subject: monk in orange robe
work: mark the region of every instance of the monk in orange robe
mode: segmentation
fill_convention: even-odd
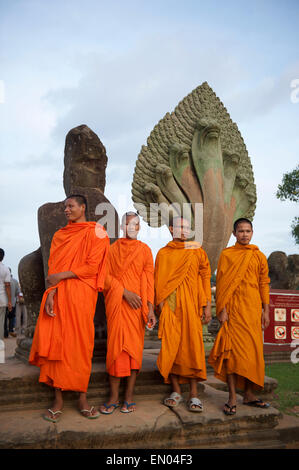
[[[47,280],[48,287],[44,294],[36,327],[29,359],[30,363],[41,368],[39,381],[55,388],[55,398],[53,406],[44,414],[44,419],[55,422],[59,419],[63,405],[62,391],[70,390],[79,392],[79,408],[83,416],[90,418],[95,418],[99,416],[99,412],[93,407],[89,408],[86,395],[91,371],[91,366],[94,344],[94,326],[93,322],[98,292],[103,290],[109,246],[109,239],[103,227],[95,222],[87,222],[85,215],[87,204],[85,197],[80,195],[70,195],[65,202],[65,215],[69,223],[54,234],[51,245],[49,261],[49,268]]]
[[[151,328],[155,327],[156,321],[153,308],[154,298],[154,270],[152,253],[149,247],[144,243],[136,239],[140,228],[139,216],[135,213],[129,212],[123,216],[121,227],[125,236],[119,239],[111,245],[108,260],[108,273],[106,278],[104,291],[107,322],[107,350],[106,367],[109,375],[110,389],[110,399],[99,408],[103,414],[111,414],[119,405],[119,389],[121,377],[127,377],[124,401],[120,411],[124,413],[132,412],[136,409],[136,405],[133,401],[134,388],[138,371],[141,369],[143,353],[145,327],[146,323]]]
[[[257,246],[250,244],[253,234],[252,222],[247,219],[238,219],[234,224],[234,229],[233,233],[236,238],[236,244],[223,250],[219,258],[216,281],[216,314],[222,326],[219,331],[207,362],[213,366],[215,375],[219,379],[228,383],[229,391],[229,398],[223,409],[224,414],[231,415],[236,414],[236,387],[244,391],[243,404],[265,408],[270,406],[254,396],[254,390],[264,388],[264,367],[262,330],[269,326],[269,283],[267,259]]]
[[[202,331],[202,323],[208,323],[211,318],[211,291],[210,280],[211,274],[209,261],[206,253],[197,242],[187,241],[190,236],[190,225],[187,219],[176,217],[170,223],[169,229],[174,239],[158,252],[155,265],[155,284],[156,304],[160,315],[158,336],[162,341],[157,363],[158,368],[166,383],[171,383],[173,391],[170,396],[164,400],[165,406],[176,407],[183,399],[181,395],[180,384],[189,382],[190,388],[188,407],[189,411],[202,412],[203,406],[198,397],[197,382],[206,380],[206,373],[205,356]]]

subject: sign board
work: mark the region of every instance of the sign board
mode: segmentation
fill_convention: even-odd
[[[299,291],[290,290],[270,289],[270,323],[268,327],[264,332],[264,344],[290,344],[295,340],[299,340]]]

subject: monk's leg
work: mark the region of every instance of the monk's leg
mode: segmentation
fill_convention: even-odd
[[[133,403],[133,399],[134,389],[136,381],[138,370],[132,369],[131,371],[131,375],[127,377],[127,383],[126,385],[124,401],[128,403],[123,405],[122,410],[126,410],[126,409],[134,411],[136,410],[136,405],[127,406],[127,404],[128,404]]]
[[[245,379],[245,384],[243,402],[244,404],[248,403],[257,402],[253,404],[255,405],[254,406],[262,408],[265,408],[270,405],[257,398],[253,391],[254,389],[254,383],[247,379]]]
[[[229,390],[229,398],[227,404],[230,408],[235,407],[237,402],[236,389],[236,383],[237,379],[235,374],[228,374],[227,377],[227,382]],[[227,406],[225,404],[225,410],[228,411],[229,411]]]
[[[61,411],[63,407],[63,400],[62,391],[59,389],[55,389],[55,396],[53,404],[51,408],[50,408],[53,413],[51,413],[48,409],[44,416],[55,420],[60,418],[60,413],[54,414],[52,414],[58,411]]]
[[[194,379],[189,379],[190,387],[189,396],[189,400],[192,398],[198,398],[197,380],[197,379],[192,378]],[[191,407],[192,409],[201,408],[202,408],[201,406],[194,404],[192,404]]]
[[[108,405],[118,405],[119,403],[119,392],[120,382],[121,378],[110,375],[109,374],[110,391],[110,395],[109,400],[105,403],[106,407],[102,405],[100,408],[100,411],[108,413],[113,412],[115,408],[115,406],[108,407],[110,406]]]
[[[178,376],[174,374],[170,374],[169,376],[171,383],[172,387],[172,391],[180,395],[181,395],[181,390],[179,382],[179,376]],[[169,398],[166,399],[166,400],[169,405],[171,406],[175,405],[176,402],[173,400]]]
[[[82,392],[79,395],[79,409],[84,416],[86,417],[95,416],[99,414],[97,410],[93,407],[89,407],[87,399],[87,394]]]

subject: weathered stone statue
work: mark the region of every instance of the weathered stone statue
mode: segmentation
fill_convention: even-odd
[[[271,281],[271,288],[278,289],[284,289],[295,290],[299,289],[299,255],[297,254],[287,256],[284,252],[280,251],[272,252],[268,258],[269,274]]]
[[[103,216],[107,218],[107,214],[97,210],[99,204],[104,203],[112,209],[109,214],[112,219],[110,226],[116,227],[115,233],[108,234],[112,243],[118,236],[118,214],[104,195],[105,183],[105,172],[107,164],[107,157],[105,148],[96,134],[84,124],[69,131],[66,137],[64,156],[64,171],[63,180],[66,196],[73,194],[83,194],[88,200],[87,217],[89,221],[95,220],[101,222]],[[27,360],[31,346],[35,326],[39,312],[40,304],[45,288],[45,279],[48,269],[48,261],[52,237],[56,231],[67,224],[64,214],[64,201],[55,203],[46,203],[38,209],[38,226],[41,245],[39,249],[23,258],[19,264],[19,278],[27,307],[28,319],[28,324],[25,334],[25,338],[18,339],[18,346],[16,350],[16,356]],[[104,355],[104,347],[102,339],[106,339],[104,305],[102,294],[99,294],[95,318],[96,338],[94,356]]]
[[[193,227],[195,227],[195,203],[203,203],[203,247],[207,252],[213,272],[216,268],[219,255],[222,249],[225,248],[231,235],[234,220],[241,217],[253,219],[256,203],[256,191],[251,163],[244,142],[236,125],[231,119],[224,106],[206,82],[205,82],[182,100],[171,114],[167,113],[164,117],[154,128],[147,141],[147,146],[143,146],[137,160],[132,186],[132,197],[136,208],[145,221],[151,226],[158,227],[168,222],[170,204],[177,203],[171,211],[174,215],[184,208],[184,215],[190,219]],[[154,202],[156,207],[150,206]],[[158,203],[160,208],[156,209]]]

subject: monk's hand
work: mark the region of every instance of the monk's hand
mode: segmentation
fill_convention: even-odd
[[[211,304],[209,303],[208,302],[207,306],[203,307],[203,316],[202,323],[204,324],[208,324],[211,320],[212,316],[211,311]]]
[[[48,275],[46,279],[48,287],[51,287],[56,285],[63,279],[62,274],[64,273],[56,273],[54,274]]]
[[[48,315],[52,317],[54,317],[56,316],[53,310],[54,302],[54,296],[56,292],[56,290],[54,290],[49,293],[45,303],[45,310]]]
[[[148,328],[153,329],[155,326],[157,322],[157,320],[153,310],[153,307],[152,307],[150,308],[149,309],[148,317],[147,319],[148,323],[147,324]]]
[[[218,319],[221,324],[221,325],[227,321],[228,319],[228,315],[226,309],[224,308],[220,313],[218,316]]]
[[[264,305],[263,311],[262,314],[262,330],[264,330],[268,327],[270,322],[269,311],[269,307],[268,305]]]
[[[123,298],[124,296],[124,298],[130,306],[131,308],[136,309],[141,308],[142,304],[141,297],[139,296],[135,293],[126,289],[124,289]]]

